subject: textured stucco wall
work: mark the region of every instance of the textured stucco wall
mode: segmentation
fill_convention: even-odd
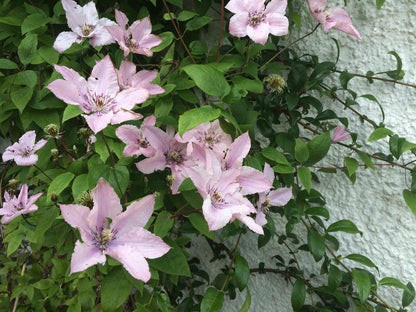
[[[369,257],[380,268],[380,273],[372,271],[379,279],[387,276],[396,277],[406,284],[409,280],[416,286],[416,218],[406,205],[400,193],[411,182],[403,170],[387,166],[377,166],[376,171],[359,169],[357,173],[357,182],[353,186],[343,173],[331,174],[318,173],[321,183],[315,186],[327,199],[327,206],[331,215],[330,223],[343,219],[350,219],[364,232],[364,236],[346,234],[337,236],[342,243],[338,254],[360,253]],[[379,72],[395,69],[395,58],[386,52],[394,50],[402,57],[405,74],[404,82],[416,83],[416,0],[387,0],[381,10],[376,9],[375,0],[349,1],[344,7],[344,1],[329,1],[329,7],[338,5],[346,9],[352,18],[354,25],[361,34],[362,41],[339,31],[331,30],[325,33],[321,27],[310,37],[296,45],[295,50],[318,55],[322,61],[335,59],[336,49],[331,37],[336,38],[341,46],[340,60],[337,69],[364,74],[369,70]],[[416,102],[415,89],[398,85],[376,81],[371,85],[364,79],[354,77],[349,86],[360,94],[372,93],[380,101],[386,114],[385,126],[410,141],[416,142],[415,133]],[[292,311],[290,301],[291,287],[281,276],[253,274],[250,278],[249,287],[252,297],[251,311],[276,311],[281,312]],[[272,255],[288,253],[286,249],[275,242],[257,251],[257,235],[251,234],[244,237],[240,245],[242,253],[249,261],[251,267],[256,267],[261,260],[269,267],[273,266]],[[362,124],[357,117],[353,117],[349,129],[359,134],[359,141],[367,151],[375,151],[374,145],[366,142],[372,130],[368,123]],[[363,99],[359,99],[360,106],[355,108],[377,122],[381,122],[381,113],[376,103]],[[326,165],[342,166],[344,157],[350,152],[346,149],[332,146],[329,158],[324,161]],[[401,292],[390,287],[386,289],[380,287],[379,291],[387,301],[396,306],[401,302]],[[300,253],[298,258],[306,272],[319,272],[319,267],[310,256]],[[245,299],[245,291],[236,300],[226,302],[222,311],[238,311]],[[309,32],[315,24],[304,19],[305,24],[286,41],[294,41],[298,36]],[[335,110],[339,116],[354,116],[335,102],[328,102],[331,108]],[[220,267],[213,268],[207,261],[204,265],[208,271],[218,272]],[[202,241],[199,250],[210,250]],[[276,218],[276,224],[284,226],[284,221]],[[416,303],[409,307],[409,311],[416,311]],[[388,144],[383,144],[384,152],[388,153]],[[307,237],[301,234],[304,230],[299,226],[300,237]],[[352,267],[360,265],[344,261]]]

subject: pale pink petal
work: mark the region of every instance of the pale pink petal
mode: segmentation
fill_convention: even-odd
[[[119,127],[118,127],[115,132],[117,136],[123,143],[128,144],[137,144],[137,142],[140,137],[140,131],[136,126],[132,125],[123,125]]]
[[[33,130],[27,132],[19,138],[19,144],[26,147],[33,147],[33,146],[35,143],[36,136],[36,132]]]
[[[127,60],[123,60],[121,63],[120,68],[118,71],[119,82],[120,86],[122,89],[128,87],[135,87],[134,83],[131,83],[134,81],[134,77],[136,74],[136,65],[133,63]]]
[[[34,152],[42,148],[47,142],[46,140],[42,139],[38,141],[33,147],[32,151]]]
[[[68,31],[66,32],[61,32],[57,37],[53,45],[53,47],[57,52],[61,53],[70,48],[73,43],[79,43],[83,40],[82,39],[77,33]]]
[[[210,195],[204,200],[202,209],[204,217],[208,224],[209,228],[209,230],[217,230],[223,228],[230,220],[232,216],[232,212],[228,209],[225,209],[215,208],[211,201]]]
[[[74,273],[83,271],[92,266],[98,263],[104,264],[106,260],[105,255],[101,252],[99,248],[93,245],[88,245],[79,241],[77,241],[75,245],[74,251],[71,258],[71,274]]]
[[[57,79],[49,84],[47,87],[56,97],[68,104],[77,105],[82,109],[82,105],[84,102],[82,98],[81,98],[79,94],[79,90],[76,85],[72,83],[62,79]]]
[[[257,193],[264,192],[272,188],[272,185],[268,178],[261,172],[251,167],[243,166],[241,170],[240,176],[238,178],[238,182],[242,188],[240,192],[243,195],[252,194]]]
[[[26,201],[28,194],[28,188],[27,184],[24,184],[21,188],[18,198],[18,200],[20,203],[24,203],[22,202]]]
[[[273,183],[275,178],[275,174],[274,171],[268,163],[265,163],[264,167],[264,171],[263,171],[265,175],[270,182],[271,183]]]
[[[136,164],[137,169],[141,172],[145,174],[149,174],[157,170],[163,170],[167,165],[166,159],[164,155],[160,153],[158,153],[153,156],[149,158],[147,158],[137,163]]]
[[[81,115],[86,119],[87,124],[94,133],[95,134],[102,130],[106,128],[111,121],[113,117],[113,113],[114,112],[110,111],[106,113],[101,113],[99,112],[88,115],[84,114]]]
[[[148,90],[140,88],[129,88],[123,90],[116,95],[115,100],[119,105],[119,107],[121,107],[125,109],[131,109],[137,104],[139,104],[145,102],[150,96],[150,94]]]
[[[114,113],[112,119],[111,118],[111,123],[112,125],[117,124],[119,124],[125,121],[134,120],[138,120],[143,118],[143,116],[141,114],[137,113],[121,108],[121,109]]]
[[[84,25],[96,25],[99,19],[97,10],[95,5],[93,1],[91,1],[82,7],[83,19]]]
[[[333,28],[339,30],[356,37],[357,38],[361,40],[362,39],[359,33],[354,27],[352,24],[352,20],[351,19],[346,11],[340,8],[336,7],[328,9],[329,15],[329,21],[336,22],[335,26],[333,26]]]
[[[287,5],[287,0],[271,0],[267,5],[265,10],[264,12],[269,18],[269,14],[275,14],[284,15]]]
[[[248,216],[239,214],[235,216],[235,217],[243,223],[251,230],[256,233],[261,234],[259,235],[264,235],[264,232],[262,227],[260,224],[256,223],[254,219]]]
[[[163,40],[163,39],[157,36],[152,34],[148,34],[142,40],[141,39],[139,44],[140,48],[146,49],[150,49],[155,47],[159,45]],[[150,57],[153,53],[150,51],[149,50],[150,55]]]
[[[248,22],[249,16],[248,12],[243,12],[241,13],[235,14],[235,15],[231,17],[229,25],[229,33],[234,36],[239,37],[243,37],[247,35]]]
[[[247,26],[247,35],[255,42],[259,44],[264,45],[267,41],[270,30],[269,25],[266,23],[261,23],[259,24],[254,26],[250,25]]]
[[[288,187],[290,188],[280,188],[270,192],[267,196],[271,201],[272,206],[283,206],[287,204],[291,198],[292,196],[292,187]]]
[[[6,161],[14,159],[15,155],[15,153],[11,151],[6,149],[6,151],[2,154],[2,158],[3,162],[7,162]]]
[[[326,8],[328,0],[307,0],[308,3],[312,14],[319,11],[323,11]]]
[[[22,166],[28,166],[35,165],[38,159],[38,157],[36,154],[32,154],[27,156],[19,155],[14,156],[14,159],[17,165]]]
[[[39,198],[43,195],[43,192],[39,192],[41,193],[38,193],[29,197],[26,202],[27,207],[28,206],[32,206],[37,200]]]
[[[84,77],[80,76],[79,73],[72,69],[65,66],[55,65],[54,66],[55,70],[62,75],[63,78],[67,81],[73,84],[78,88],[79,92],[79,97],[87,92],[87,82]]]
[[[94,203],[93,209],[91,211],[88,221],[92,229],[96,227],[101,228],[107,224],[106,218],[114,219],[118,214],[122,212],[122,207],[120,203],[120,200],[116,193],[109,183],[102,178],[100,178],[98,182],[96,187],[91,191],[91,195],[93,199]]]
[[[65,11],[66,11],[66,15],[68,26],[75,32],[79,33],[81,27],[82,27],[83,23],[82,18],[83,20],[83,10],[75,1],[69,0],[62,0],[62,5]]]
[[[151,33],[152,27],[149,17],[146,17],[141,20],[136,21],[131,25],[129,29],[132,35],[132,38],[137,42],[135,43],[140,43],[143,38],[147,35]]]
[[[98,95],[115,95],[119,90],[118,79],[116,71],[112,62],[108,54],[102,60],[98,61],[94,67],[88,80],[88,86],[90,90],[94,93]]]
[[[233,143],[231,144],[226,156],[225,160],[226,164],[226,169],[235,168],[240,168],[242,165],[243,160],[246,156],[250,150],[251,146],[250,136],[249,138],[248,132],[246,132],[235,139]]]
[[[128,22],[128,19],[126,15],[122,12],[116,9],[115,10],[115,17],[117,22],[121,27],[124,31],[126,26]]]
[[[154,127],[144,127],[143,132],[145,137],[153,148],[162,153],[163,153],[167,152],[168,148],[168,146],[172,144],[173,142],[171,141],[177,141],[172,137],[171,137],[165,132],[162,129]]]
[[[262,210],[260,209],[259,209],[256,216],[255,222],[261,226],[265,226],[263,225],[267,224],[267,221],[266,216]]]
[[[94,238],[92,234],[91,235],[91,230],[87,221],[91,211],[88,207],[80,205],[72,205],[74,204],[67,205],[63,205],[59,205],[63,219],[72,227],[76,228],[80,231],[82,240],[86,243],[92,242]]]
[[[130,231],[139,227],[144,227],[153,213],[155,201],[155,195],[149,195],[137,201],[136,201],[129,205],[126,209],[126,211],[120,214],[113,219],[112,228],[117,229],[117,235],[121,236],[125,233],[130,232]]]
[[[92,35],[89,39],[89,43],[93,46],[99,46],[111,44],[115,42],[115,41],[112,35],[108,32],[106,28],[107,26],[116,25],[114,22],[106,18],[101,18],[98,22],[98,23],[92,34]]]
[[[240,13],[247,12],[248,8],[250,4],[251,0],[230,0],[226,6],[225,7],[225,8],[233,13]]]
[[[149,266],[147,262],[139,250],[130,245],[122,245],[116,246],[106,249],[106,254],[119,261],[130,274],[130,275],[139,280],[146,282],[150,279],[151,275],[149,268]]]
[[[289,21],[286,17],[279,14],[268,14],[267,17],[267,21],[269,25],[269,29],[270,33],[276,36],[282,36],[288,34]]]
[[[125,32],[120,26],[116,25],[112,25],[110,26],[105,26],[106,29],[114,39],[118,42],[123,42],[124,40],[124,36]]]

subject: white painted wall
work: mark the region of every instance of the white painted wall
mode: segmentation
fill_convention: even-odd
[[[379,279],[389,276],[397,278],[406,284],[409,280],[416,286],[416,217],[405,204],[401,194],[403,189],[410,185],[410,180],[403,170],[387,166],[378,166],[374,172],[369,169],[358,169],[356,185],[352,185],[343,173],[331,174],[318,173],[322,183],[313,186],[323,193],[327,200],[327,206],[331,215],[330,223],[343,219],[350,219],[364,232],[364,236],[346,234],[338,236],[341,242],[341,248],[337,254],[359,253],[368,256],[380,268],[380,274],[373,272]],[[312,36],[297,44],[295,48],[299,53],[303,52],[318,55],[322,61],[335,59],[336,49],[331,37],[336,38],[341,46],[341,54],[337,69],[364,74],[369,70],[378,72],[395,69],[395,58],[386,52],[394,50],[402,57],[405,74],[404,81],[416,84],[416,0],[387,0],[381,10],[376,9],[375,0],[349,1],[345,8],[343,0],[329,2],[329,6],[343,6],[353,19],[353,23],[362,36],[362,41],[339,31],[331,30],[325,33],[321,27]],[[386,114],[385,126],[410,141],[416,142],[416,102],[416,89],[377,81],[371,85],[364,79],[355,77],[350,83],[351,88],[361,94],[371,93],[381,102]],[[270,311],[287,312],[292,311],[290,301],[291,287],[281,276],[253,274],[250,278],[249,287],[252,297],[251,311]],[[257,251],[257,235],[252,233],[243,237],[241,244],[241,252],[248,260],[251,267],[256,267],[260,261],[266,262],[266,267],[273,267],[272,255],[288,253],[284,246],[273,243]],[[373,128],[367,123],[363,124],[347,110],[335,102],[327,102],[340,116],[352,117],[349,129],[359,134],[359,142],[366,151],[382,151],[388,154],[388,144],[384,144],[381,150],[378,144],[370,144],[366,142]],[[376,104],[364,99],[359,99],[360,106],[355,108],[377,122],[381,122],[381,113]],[[330,155],[323,164],[329,165],[342,166],[344,157],[348,156],[349,150],[332,146]],[[388,287],[379,289],[379,293],[392,305],[398,306],[401,301],[401,292]],[[319,273],[319,266],[315,264],[313,259],[304,253],[297,255],[305,271]],[[238,311],[244,302],[245,291],[235,300],[226,302],[222,311]],[[304,19],[305,24],[288,39],[288,43],[311,30],[315,24]],[[217,273],[221,268],[212,266],[201,250],[211,251],[202,241],[198,252],[201,259],[207,259],[203,267]],[[276,219],[276,224],[281,226],[283,234],[285,221]],[[416,304],[412,304],[408,311],[416,310]],[[360,266],[350,262],[345,262],[352,266]],[[299,225],[299,233],[305,230]]]

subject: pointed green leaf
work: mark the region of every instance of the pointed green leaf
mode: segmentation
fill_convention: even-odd
[[[357,154],[367,167],[372,168],[370,169],[375,170],[375,167],[370,157],[366,154],[362,152],[358,151],[357,150]]]
[[[309,151],[306,143],[296,138],[295,141],[295,157],[297,161],[302,162],[308,160],[309,156]]]
[[[291,165],[286,158],[283,153],[280,152],[276,149],[271,147],[265,147],[262,151],[263,156],[279,164],[291,166]]]
[[[317,262],[322,259],[325,253],[325,239],[315,230],[312,229],[308,230],[308,237],[307,235],[308,240],[308,244],[309,250],[312,254],[316,262]]]
[[[366,265],[366,266],[375,268],[378,270],[379,270],[377,266],[368,258],[365,256],[358,254],[351,254],[345,257],[345,258],[362,264]]]
[[[173,216],[170,212],[166,211],[161,211],[157,217],[155,222],[154,229],[154,234],[162,238],[165,237],[172,227],[174,223],[174,219],[169,217]]]
[[[211,239],[215,239],[215,232],[209,230],[207,222],[201,213],[193,213],[187,216],[191,223],[193,227],[199,231],[201,233]]]
[[[346,166],[348,171],[348,175],[350,176],[354,174],[357,169],[358,169],[359,165],[358,161],[356,159],[348,157],[345,157],[344,160]]]
[[[130,293],[133,284],[131,279],[125,277],[124,269],[120,266],[114,268],[111,272],[104,277],[101,288],[101,306],[104,312],[114,311],[124,303]]]
[[[362,303],[364,303],[367,299],[371,291],[371,282],[369,277],[367,273],[363,270],[353,268],[352,270],[353,276],[353,278],[356,283],[358,289],[360,301]]]
[[[358,229],[354,223],[352,221],[348,220],[340,220],[332,224],[327,228],[327,232],[335,232],[340,231],[348,233],[353,234],[359,233],[362,237],[362,232],[358,230]]]
[[[368,140],[369,142],[371,141],[375,141],[384,138],[389,135],[392,135],[393,133],[392,131],[386,128],[378,128],[373,131],[373,132],[370,136]]]
[[[212,287],[209,287],[205,293],[201,303],[201,312],[216,312],[221,311],[224,299],[224,294],[223,292]]]
[[[234,276],[237,286],[241,292],[246,287],[249,279],[250,271],[248,263],[246,259],[239,255],[236,255],[235,260],[235,272]]]
[[[84,112],[76,105],[69,105],[65,108],[62,120],[62,124],[63,123],[68,120],[78,116],[82,114]]]
[[[230,86],[224,77],[224,75],[211,64],[194,64],[183,67],[183,69],[190,77],[201,90],[209,95],[222,97],[228,94],[231,90]]]
[[[20,60],[22,64],[26,65],[30,63],[35,56],[37,48],[38,41],[37,36],[36,34],[29,34],[22,40],[18,47],[18,55]]]
[[[310,141],[307,144],[309,152],[309,159],[304,164],[304,166],[310,166],[316,163],[326,156],[329,150],[331,143],[330,132],[326,132],[314,138]]]
[[[246,298],[244,302],[242,307],[240,308],[239,312],[247,312],[249,309],[251,305],[251,295],[248,287],[245,289],[247,289]]]
[[[2,58],[0,60],[0,69],[17,69],[18,67],[18,65],[14,62],[8,59]]]
[[[415,297],[415,290],[411,282],[408,282],[406,286],[409,291],[405,290],[404,290],[402,298],[402,306],[405,307],[411,304]]]
[[[295,282],[293,286],[291,297],[291,302],[293,310],[296,311],[300,310],[303,307],[306,296],[306,288],[303,280],[299,278],[295,281]]]
[[[337,267],[331,264],[329,269],[328,278],[328,286],[331,290],[335,290],[340,284],[341,283],[343,274],[341,270]]]
[[[412,211],[416,216],[416,193],[412,192],[408,190],[403,190],[403,196],[405,201],[408,206]]]
[[[66,172],[59,175],[53,179],[53,180],[50,184],[48,190],[48,197],[50,196],[51,192],[55,192],[57,196],[58,195],[67,187],[68,187],[74,177],[74,174],[70,172]]]
[[[179,117],[178,130],[181,136],[186,132],[192,129],[202,123],[211,121],[218,118],[222,111],[211,106],[204,106],[202,107],[193,109],[186,111]]]
[[[298,176],[303,185],[308,192],[309,193],[311,189],[312,183],[312,176],[311,172],[308,167],[299,167],[297,170]]]

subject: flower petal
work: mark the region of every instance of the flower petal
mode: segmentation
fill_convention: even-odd
[[[119,91],[118,78],[113,64],[108,54],[102,60],[98,61],[94,67],[88,80],[88,88],[93,95],[94,93],[98,96],[107,95],[113,96]]]
[[[76,228],[80,231],[81,237],[84,243],[88,243],[92,242],[94,238],[91,233],[91,229],[88,223],[88,218],[91,212],[91,211],[88,207],[80,205],[72,205],[74,204],[64,205],[60,204],[59,206],[63,217],[66,222],[72,227]]]
[[[292,196],[292,187],[288,187],[290,188],[280,188],[270,192],[267,196],[271,201],[272,205],[277,206],[283,206],[287,204],[291,198]]]
[[[289,21],[286,17],[279,14],[271,14],[267,15],[267,21],[269,24],[269,29],[270,33],[276,36],[282,36],[288,34]]]
[[[92,266],[98,263],[104,264],[106,260],[105,255],[101,252],[99,248],[93,245],[90,245],[77,241],[75,245],[74,251],[71,258],[71,274],[74,273],[83,271]]]
[[[243,37],[247,35],[247,31],[249,15],[246,11],[241,13],[235,14],[235,15],[231,17],[229,25],[229,33],[234,36],[239,37]]]
[[[83,40],[82,39],[77,33],[73,32],[67,32],[61,32],[57,37],[53,45],[53,47],[57,52],[61,53],[70,48],[73,43],[79,43]]]
[[[102,130],[106,128],[108,124],[110,124],[111,121],[113,117],[113,113],[114,112],[110,111],[106,113],[97,112],[89,115],[83,114],[82,115],[86,120],[87,123],[90,128],[94,133],[95,134]]]
[[[259,24],[254,26],[248,25],[247,28],[247,35],[255,42],[259,44],[264,45],[267,41],[270,32],[269,25],[263,22]]]

